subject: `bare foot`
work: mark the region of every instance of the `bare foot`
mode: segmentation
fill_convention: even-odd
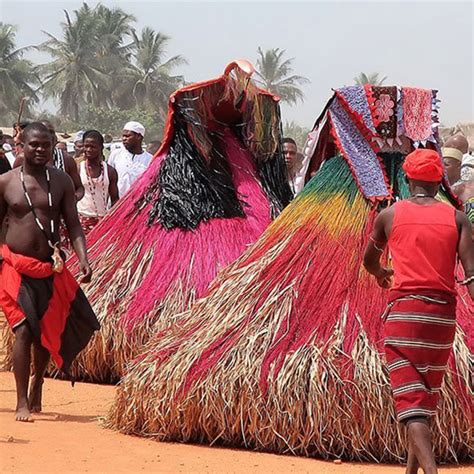
[[[27,406],[22,406],[24,407],[18,407],[16,411],[15,417],[16,421],[25,422],[34,422],[34,420],[32,416],[30,411]]]
[[[38,413],[42,411],[42,394],[43,378],[38,381],[34,378],[33,378],[28,399],[28,403],[29,409],[31,413]]]

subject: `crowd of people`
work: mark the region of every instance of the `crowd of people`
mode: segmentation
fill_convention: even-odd
[[[148,149],[144,150],[143,144],[145,129],[139,122],[131,121],[124,125],[122,136],[122,144],[109,152],[104,146],[105,138],[98,130],[79,131],[74,138],[74,151],[72,155],[68,154],[65,142],[58,142],[56,132],[53,125],[47,120],[41,123],[48,129],[51,136],[52,148],[50,163],[53,167],[65,172],[70,178],[73,184],[79,218],[85,234],[89,232],[105,215],[108,211],[128,190],[147,168],[154,154],[159,149],[160,141],[151,141],[148,145]],[[0,175],[20,166],[24,164],[24,144],[23,131],[29,124],[24,122],[16,125],[16,134],[10,140],[2,135],[0,139],[0,144],[3,151],[0,155]],[[67,239],[62,242],[67,248]]]
[[[465,212],[471,222],[474,223],[474,156],[469,153],[469,143],[465,136],[461,134],[457,134],[447,139],[442,150],[442,155],[449,181],[453,188],[453,190],[463,204]]]

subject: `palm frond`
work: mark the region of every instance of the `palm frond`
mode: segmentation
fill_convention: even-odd
[[[286,102],[292,105],[304,99],[304,95],[301,86],[310,82],[306,77],[292,74],[293,70],[292,66],[294,58],[283,59],[287,51],[283,49],[275,48],[264,51],[260,46],[257,50],[258,55],[256,64],[257,68],[255,82],[265,89],[279,96],[283,102]]]

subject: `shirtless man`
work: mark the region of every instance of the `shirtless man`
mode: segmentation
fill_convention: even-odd
[[[67,374],[75,357],[87,344],[94,331],[99,329],[99,324],[86,298],[60,258],[58,246],[59,239],[58,232],[60,218],[64,220],[77,256],[83,283],[91,281],[92,272],[88,262],[84,235],[78,219],[73,183],[67,174],[48,165],[51,159],[53,145],[50,131],[43,124],[36,122],[27,126],[23,132],[24,162],[20,167],[0,176],[0,222],[8,218],[2,248],[3,261],[0,274],[0,304],[15,335],[13,350],[13,367],[17,391],[16,421],[33,421],[31,413],[41,411],[42,385],[50,355],[61,370]],[[34,375],[28,397],[31,349],[32,344],[34,349]]]
[[[76,163],[73,157],[61,150],[55,148],[57,143],[56,131],[50,121],[42,121],[43,125],[45,125],[51,135],[52,141],[53,152],[50,163],[59,169],[66,172],[72,180],[74,185],[76,201],[80,201],[84,195],[84,188],[79,175]],[[24,159],[23,153],[19,153],[14,164],[14,168],[21,166]]]

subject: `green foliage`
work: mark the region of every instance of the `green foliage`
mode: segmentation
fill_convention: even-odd
[[[161,136],[167,112],[169,95],[185,84],[184,77],[174,72],[187,61],[180,55],[168,56],[167,51],[171,38],[147,26],[140,31],[135,30],[136,21],[135,17],[119,8],[110,8],[99,3],[93,7],[84,2],[81,7],[71,12],[64,10],[64,20],[61,24],[62,32],[58,37],[43,31],[47,38],[41,45],[16,49],[16,27],[0,22],[0,113],[4,124],[9,124],[16,120],[18,107],[22,97],[27,97],[23,117],[37,119],[46,117],[54,123],[58,130],[72,131],[92,127],[118,135],[124,123],[132,118],[143,122],[153,138]],[[279,96],[284,103],[295,104],[304,98],[301,86],[309,82],[307,78],[293,74],[292,59],[284,59],[285,51],[277,48],[266,50],[258,49],[256,81],[264,88]],[[23,58],[24,50],[35,48],[51,57],[50,61],[38,66]],[[35,111],[34,107],[42,96],[43,100],[53,98],[59,107],[57,114]],[[291,122],[288,132],[302,147],[306,131]]]
[[[284,123],[283,132],[283,136],[286,137],[292,138],[296,141],[299,152],[303,153],[303,148],[306,142],[307,137],[310,130],[307,128],[301,126],[294,121],[288,122],[288,121]]]
[[[133,120],[138,121],[144,125],[146,129],[146,137],[145,142],[156,140],[161,140],[163,134],[165,122],[161,118],[159,112],[150,112],[137,108],[126,110],[115,108],[101,107],[97,107],[89,105],[81,111],[78,121],[63,116],[46,111],[42,111],[29,116],[28,120],[47,120],[54,124],[57,131],[74,132],[80,130],[95,129],[99,130],[102,134],[110,134],[120,139],[124,123]]]
[[[24,111],[25,115],[31,114],[31,106],[38,102],[38,96],[34,87],[39,83],[38,77],[32,73],[33,66],[31,62],[22,57],[27,48],[16,49],[16,28],[12,25],[0,22],[0,115],[2,118],[2,125],[6,123],[10,125],[17,120],[17,113],[21,99],[25,97],[29,98],[25,102]]]
[[[109,133],[116,137],[121,136],[123,125],[130,120],[134,120],[138,121],[144,125],[146,129],[146,141],[161,140],[164,127],[164,122],[161,118],[159,112],[151,112],[138,108],[128,110],[124,110],[113,108],[107,108],[88,106],[84,111],[76,128],[84,130],[92,128],[97,129],[104,134]]]
[[[172,70],[186,62],[182,56],[174,56],[164,61],[167,46],[170,38],[165,35],[145,26],[140,36],[132,31],[133,41],[131,48],[132,61],[122,73],[122,82],[116,89],[117,101],[125,107],[137,106],[145,110],[158,112],[163,119],[166,117],[169,95],[184,84],[184,76],[172,76]]]
[[[264,51],[259,46],[258,50],[257,68],[257,82],[265,89],[280,97],[281,101],[293,105],[299,101],[303,101],[304,95],[301,86],[310,82],[307,78],[292,74],[293,70],[292,65],[294,58],[284,59],[285,51],[278,48],[271,49]]]
[[[385,84],[383,83],[387,80],[387,76],[382,77],[384,78],[379,78],[379,73],[375,73],[367,74],[362,72],[358,76],[354,78],[355,83],[358,85],[365,85],[367,84],[379,86]]]
[[[169,95],[185,81],[182,76],[172,74],[172,70],[186,61],[179,55],[166,59],[166,49],[170,38],[148,27],[143,29],[140,35],[136,33],[133,26],[135,18],[118,8],[110,9],[100,4],[93,8],[84,3],[80,9],[74,11],[73,18],[66,10],[62,36],[58,38],[46,32],[48,39],[37,48],[53,57],[51,61],[38,67],[38,71],[42,79],[42,92],[45,97],[55,98],[59,103],[59,111],[61,115],[78,122],[82,111],[91,103],[102,108],[128,110],[138,107],[152,114],[158,112],[161,118],[165,117]]]

